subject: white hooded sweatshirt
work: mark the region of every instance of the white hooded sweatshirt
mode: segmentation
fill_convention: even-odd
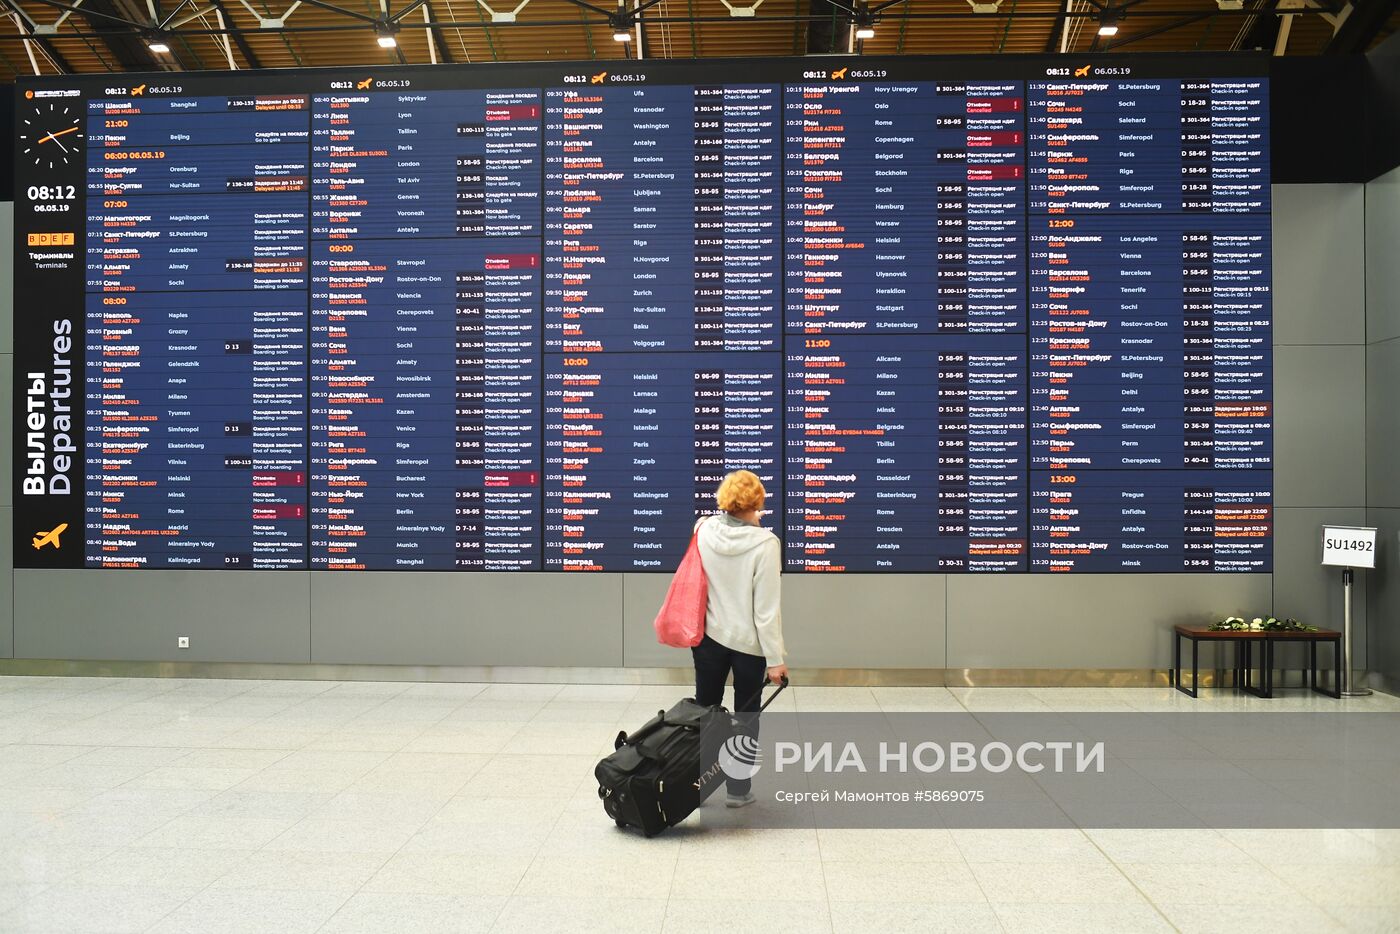
[[[782,633],[780,595],[781,543],[771,531],[745,523],[725,513],[702,519],[697,527],[700,556],[708,582],[706,633],[711,639],[732,650],[764,657],[769,667],[782,664],[785,654]]]

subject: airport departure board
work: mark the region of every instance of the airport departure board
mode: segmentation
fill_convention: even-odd
[[[727,471],[756,471],[770,492],[764,524],[780,536],[787,572],[1267,572],[1272,570],[1271,251],[1267,58],[1113,56],[1081,60],[995,57],[522,64],[40,78],[18,84],[15,289],[15,565],[24,567],[670,572]]]

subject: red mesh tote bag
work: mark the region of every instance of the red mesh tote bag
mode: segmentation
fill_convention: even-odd
[[[685,554],[674,575],[654,624],[658,640],[662,644],[679,648],[689,648],[698,645],[703,640],[707,601],[707,580],[699,552],[698,527],[693,534]]]

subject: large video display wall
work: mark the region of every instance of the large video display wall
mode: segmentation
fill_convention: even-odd
[[[1266,58],[1118,57],[1096,60],[1007,57],[583,63],[46,78],[19,83],[16,186],[15,557],[17,567],[671,571],[725,471],[752,468],[771,491],[765,523],[781,537],[788,572],[1262,572],[1271,570],[1272,480],[1271,267]]]

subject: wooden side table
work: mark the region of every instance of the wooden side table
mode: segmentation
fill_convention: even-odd
[[[1268,632],[1237,630],[1216,631],[1203,627],[1176,625],[1174,629],[1174,661],[1171,680],[1176,689],[1194,698],[1198,697],[1198,645],[1200,641],[1234,643],[1233,667],[1235,688],[1262,698],[1272,698],[1275,686],[1273,675],[1276,645],[1285,642],[1301,642],[1309,645],[1309,661],[1306,684],[1313,692],[1336,698],[1341,698],[1342,672],[1342,632],[1333,630]],[[1329,642],[1332,648],[1332,690],[1324,689],[1318,662],[1318,645]],[[1191,642],[1192,682],[1189,690],[1183,685],[1181,645],[1183,638]],[[1260,645],[1258,683],[1254,677],[1254,644]]]
[[[1253,679],[1246,674],[1246,663],[1253,655],[1249,652],[1241,652],[1241,642],[1246,647],[1255,642],[1264,642],[1267,634],[1262,632],[1229,630],[1219,631],[1200,626],[1176,625],[1174,629],[1174,661],[1172,673],[1172,681],[1176,689],[1194,698],[1198,697],[1199,682],[1198,665],[1198,647],[1200,641],[1232,643],[1235,647],[1233,659],[1234,685],[1236,689],[1250,690]],[[1192,682],[1189,690],[1183,685],[1181,645],[1183,638],[1191,642]],[[1266,649],[1260,656],[1268,656]],[[1261,683],[1265,680],[1261,671]]]
[[[1274,689],[1273,678],[1275,645],[1285,642],[1298,642],[1307,643],[1309,647],[1309,663],[1306,686],[1316,693],[1340,699],[1342,683],[1342,632],[1333,630],[1287,631],[1268,632],[1262,646],[1261,677],[1258,696],[1272,698]],[[1332,648],[1333,666],[1332,691],[1321,687],[1321,674],[1318,664],[1318,647],[1319,643],[1330,643]],[[1250,654],[1247,650],[1246,660]]]

